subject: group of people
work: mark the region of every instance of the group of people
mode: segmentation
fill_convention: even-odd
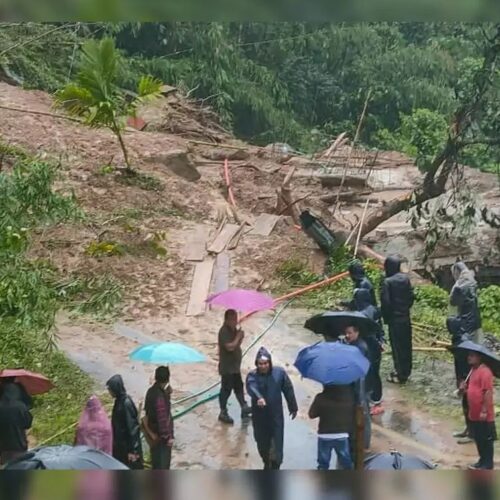
[[[352,299],[343,303],[348,309],[359,312],[371,320],[371,330],[361,333],[357,324],[348,324],[343,331],[323,335],[326,342],[345,342],[358,348],[371,364],[367,376],[354,384],[324,386],[323,391],[315,397],[307,415],[312,419],[319,418],[317,466],[320,470],[329,468],[332,454],[335,450],[340,469],[354,468],[356,446],[355,409],[362,407],[364,418],[364,449],[370,449],[371,416],[383,412],[380,367],[384,343],[384,331],[382,321],[387,325],[394,366],[388,378],[388,382],[403,384],[408,381],[412,368],[412,332],[410,312],[415,298],[409,276],[401,271],[401,259],[391,256],[385,260],[385,277],[381,285],[379,309],[375,290],[361,263],[357,260],[348,267],[354,286]],[[227,410],[228,400],[233,391],[241,409],[241,419],[252,419],[254,438],[265,469],[279,469],[283,460],[284,426],[283,396],[286,401],[290,417],[294,419],[299,411],[293,385],[285,369],[274,364],[270,352],[262,346],[258,351],[254,369],[247,374],[245,384],[241,373],[243,330],[239,327],[237,311],[227,309],[218,336],[219,363],[218,367],[221,380],[219,421],[225,424],[235,423]],[[142,420],[132,399],[127,393],[121,375],[114,375],[105,384],[114,401],[110,420],[98,397],[93,396],[88,400],[77,427],[75,444],[90,446],[112,455],[130,469],[142,469],[144,465],[141,431],[150,447],[152,469],[170,469],[174,439],[174,428],[171,406],[170,372],[168,367],[160,366],[155,370],[154,383],[146,393]],[[493,469],[493,442],[496,438],[493,399],[493,374],[479,353],[455,351],[455,369],[457,393],[461,396],[466,428],[454,435],[463,443],[475,440],[480,459],[472,468]],[[28,449],[27,432],[32,423],[32,402],[24,387],[14,379],[2,378],[0,389],[0,464],[5,463],[23,454]],[[466,340],[481,343],[481,323],[477,294],[477,284],[472,273],[461,261],[451,268],[455,283],[450,295],[450,305],[456,308],[456,313],[448,318],[447,325],[454,347]],[[245,387],[250,400],[248,405],[245,396]]]
[[[83,412],[78,425],[75,438],[75,445],[86,445],[112,455],[116,459],[131,469],[144,469],[144,461],[141,436],[141,430],[151,450],[151,469],[170,469],[172,450],[174,439],[174,428],[171,410],[171,399],[170,372],[168,366],[160,366],[155,370],[154,383],[147,391],[144,402],[144,416],[141,420],[138,411],[132,399],[127,393],[122,377],[118,374],[111,377],[106,384],[108,390],[114,401],[112,412],[110,420],[99,399],[94,395],[90,398]]]
[[[359,312],[372,320],[373,329],[361,335],[355,324],[347,326],[344,332],[332,332],[324,337],[327,342],[343,341],[358,348],[371,364],[366,379],[350,386],[325,386],[323,392],[317,395],[309,411],[309,418],[319,418],[318,435],[318,469],[328,469],[332,453],[336,452],[338,463],[342,469],[353,469],[355,448],[355,406],[364,407],[364,447],[369,450],[371,437],[371,416],[382,413],[382,382],[380,374],[381,359],[384,348],[384,334],[383,323],[387,324],[394,367],[386,381],[405,385],[412,372],[412,336],[411,311],[415,298],[409,275],[401,271],[401,260],[395,256],[389,256],[384,263],[385,275],[381,287],[379,309],[374,287],[367,276],[361,262],[355,261],[349,267],[349,273],[354,285],[353,298],[343,303],[348,309]],[[224,323],[219,332],[219,371],[221,378],[220,408],[219,421],[230,425],[234,422],[227,410],[227,401],[233,390],[241,408],[241,418],[252,418],[255,439],[265,469],[279,469],[283,458],[283,444],[284,424],[282,402],[282,393],[286,400],[291,417],[295,418],[298,408],[292,384],[284,369],[273,366],[270,353],[262,347],[257,354],[256,368],[247,375],[246,388],[251,400],[251,407],[246,404],[241,369],[241,344],[245,335],[238,325],[237,311],[227,310]],[[455,351],[455,367],[458,391],[462,398],[466,427],[465,431],[454,434],[465,442],[475,440],[480,458],[471,468],[493,469],[493,442],[496,438],[493,399],[493,374],[479,353]],[[481,324],[477,296],[477,284],[472,273],[461,261],[452,267],[452,273],[456,282],[450,294],[450,304],[457,308],[456,314],[448,319],[447,324],[452,337],[452,345],[456,346],[465,340],[481,341],[479,334]]]

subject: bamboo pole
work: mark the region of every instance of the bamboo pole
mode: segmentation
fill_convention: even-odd
[[[354,257],[356,257],[360,240],[364,221],[366,216],[367,211],[369,204],[370,200],[369,197],[366,201],[361,221],[360,222],[359,229],[356,241],[354,253]]]
[[[340,186],[337,194],[337,199],[333,209],[332,216],[334,216],[339,203],[340,195],[344,184],[347,171],[354,149],[356,143],[357,143],[366,112],[369,100],[371,96],[371,88],[368,92],[363,109],[362,113],[360,117],[355,135],[345,164]]]
[[[229,200],[233,207],[237,206],[236,205],[232,189],[232,186],[230,177],[228,160],[227,157],[224,161],[224,172],[225,180],[228,191],[228,196]]]

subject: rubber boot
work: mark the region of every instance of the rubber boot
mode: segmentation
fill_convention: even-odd
[[[227,411],[228,410],[222,410],[219,415],[218,420],[223,423],[231,425],[232,424],[234,424],[234,420],[230,417]]]

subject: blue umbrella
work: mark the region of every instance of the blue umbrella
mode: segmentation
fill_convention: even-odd
[[[352,346],[338,342],[321,342],[314,345],[303,348],[299,353],[294,364],[303,377],[314,380],[324,385],[343,385],[352,383],[365,377],[368,371],[370,363],[357,347]]]
[[[131,360],[157,364],[182,364],[202,362],[206,360],[205,356],[196,350],[183,344],[170,342],[154,343],[141,346],[135,349],[129,356]]]

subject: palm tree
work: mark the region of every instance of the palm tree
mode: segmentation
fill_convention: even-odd
[[[82,118],[87,125],[94,128],[103,127],[110,129],[116,136],[122,150],[127,173],[135,172],[130,164],[128,153],[122,134],[128,116],[135,116],[138,105],[159,96],[162,82],[150,76],[142,76],[139,81],[136,95],[131,100],[126,98],[124,91],[118,87],[116,83],[118,74],[119,56],[113,38],[105,38],[99,41],[91,40],[86,42],[82,48],[82,54],[81,67],[75,82],[70,83],[55,93],[55,105],[65,109],[70,115]]]

